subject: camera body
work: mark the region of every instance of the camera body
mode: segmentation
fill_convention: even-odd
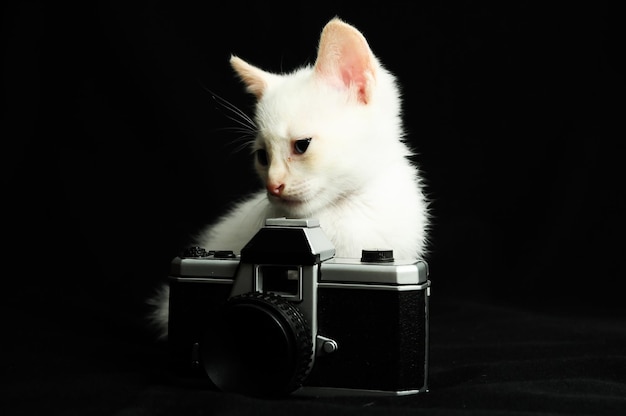
[[[291,393],[314,394],[378,394],[401,395],[427,391],[428,363],[429,288],[428,269],[426,262],[394,260],[392,250],[364,250],[361,259],[336,258],[334,247],[315,219],[271,218],[237,255],[229,251],[208,251],[194,247],[172,261],[170,277],[169,345],[172,363],[185,374],[195,374],[208,379],[220,390],[261,397],[286,395]]]

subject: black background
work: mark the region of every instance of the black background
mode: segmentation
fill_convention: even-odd
[[[161,348],[144,325],[145,299],[167,275],[169,263],[197,229],[216,218],[233,200],[258,186],[235,125],[212,98],[212,91],[250,114],[252,103],[227,62],[231,52],[269,71],[287,71],[314,61],[319,34],[326,21],[337,15],[362,30],[380,61],[399,78],[404,98],[405,125],[427,185],[434,216],[430,261],[434,308],[449,327],[464,331],[457,340],[439,326],[441,345],[464,347],[465,340],[495,335],[480,324],[502,315],[536,330],[533,340],[561,333],[533,323],[533,318],[566,319],[555,327],[579,329],[579,320],[595,319],[589,328],[601,328],[608,321],[620,328],[624,313],[624,221],[622,146],[624,134],[624,28],[617,10],[607,3],[462,2],[444,6],[434,2],[350,2],[222,3],[219,9],[208,2],[82,2],[72,6],[24,1],[5,4],[2,25],[3,81],[2,149],[4,268],[5,369],[9,380],[22,380],[12,392],[11,406],[47,404],[60,408],[71,400],[56,392],[77,388],[63,369],[86,376],[82,404],[98,409],[120,409],[141,391],[140,409],[157,409],[156,390],[142,390],[146,369],[159,374]],[[111,373],[129,375],[132,389],[119,404],[107,400],[107,389],[119,381]],[[470,399],[481,395],[468,388],[456,401],[431,401],[429,407],[485,406]],[[452,360],[435,369],[435,385],[455,385]],[[624,358],[620,355],[610,380],[624,378]],[[166,394],[171,411],[184,393]],[[498,333],[520,333],[499,320]],[[515,372],[531,376],[543,364]],[[507,392],[491,402],[508,406]],[[130,349],[134,366],[121,365]],[[205,400],[196,395],[185,410]],[[247,403],[269,411],[269,403]],[[113,361],[121,371],[106,370]],[[549,379],[563,376],[556,368]],[[40,393],[46,400],[30,400]],[[586,411],[575,404],[569,410]]]

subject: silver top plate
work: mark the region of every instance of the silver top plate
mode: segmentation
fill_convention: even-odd
[[[234,278],[239,263],[239,259],[224,259],[182,258],[177,257],[172,262],[170,272],[171,276],[183,277],[206,278]]]
[[[294,227],[304,227],[311,228],[320,226],[319,220],[314,218],[309,218],[299,219],[280,217],[282,218],[272,218],[266,219],[266,226],[271,226]]]
[[[382,263],[378,264],[372,263],[360,263],[358,259],[334,258],[323,263],[321,267],[321,275],[320,282],[340,282],[361,283],[391,285],[413,285],[425,283],[428,279],[428,268],[427,263],[423,261]]]

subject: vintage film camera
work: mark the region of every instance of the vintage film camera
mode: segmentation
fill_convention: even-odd
[[[236,256],[232,251],[209,251],[195,247],[173,260],[169,281],[170,292],[169,344],[173,364],[184,373],[197,374],[209,379],[218,389],[251,396],[264,397],[298,394],[378,394],[403,395],[427,391],[430,282],[427,265],[424,261],[394,261],[392,250],[364,250],[361,259],[334,258],[335,249],[315,219],[271,218]]]

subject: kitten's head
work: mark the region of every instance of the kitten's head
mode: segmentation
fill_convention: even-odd
[[[273,74],[260,69],[235,56],[231,57],[231,64],[250,92],[257,97],[255,120],[258,132],[254,145],[256,170],[266,186],[270,200],[289,216],[300,217],[312,215],[322,207],[342,201],[359,192],[374,177],[391,164],[408,155],[408,150],[401,141],[403,134],[400,119],[400,98],[393,76],[380,65],[362,34],[352,26],[336,18],[326,25],[321,34],[316,62],[313,66],[307,66],[287,74]]]

